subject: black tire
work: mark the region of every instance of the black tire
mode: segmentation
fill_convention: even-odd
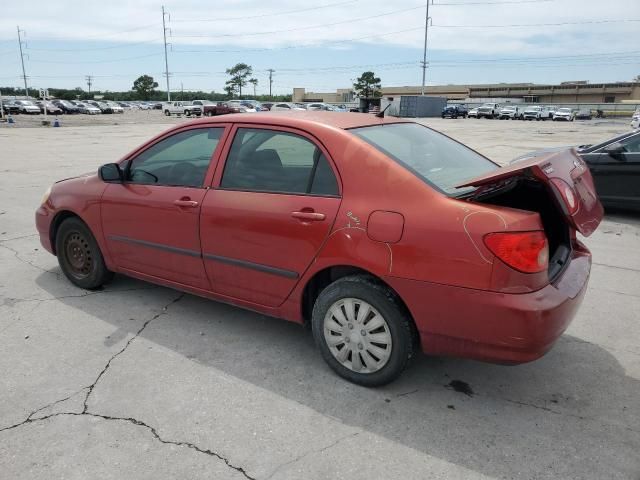
[[[185,110],[184,112],[185,116],[189,117],[190,115],[191,117],[191,111],[189,110]]]
[[[55,244],[59,265],[66,277],[76,286],[90,290],[96,289],[109,282],[113,277],[113,273],[107,269],[99,247],[89,228],[78,217],[71,217],[63,221],[56,233]]]
[[[170,116],[171,114],[169,110],[165,110],[164,113],[166,116]]]
[[[324,359],[335,372],[342,377],[354,383],[368,387],[374,387],[384,385],[398,378],[404,370],[414,353],[414,338],[413,327],[408,314],[394,295],[388,288],[369,277],[362,275],[356,275],[341,278],[322,290],[315,303],[312,316],[312,327],[314,338]],[[324,335],[324,329],[325,317],[334,303],[346,298],[354,298],[366,302],[380,313],[386,323],[391,337],[391,350],[387,362],[377,371],[370,373],[358,373],[345,366],[337,360],[331,352]],[[342,348],[347,348],[345,343]]]

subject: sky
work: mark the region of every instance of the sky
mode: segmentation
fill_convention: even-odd
[[[268,69],[273,69],[273,93],[291,93],[294,87],[305,87],[307,91],[324,92],[349,87],[363,71],[373,70],[385,86],[421,85],[422,76],[421,63],[423,52],[426,0],[341,0],[322,0],[307,2],[292,0],[164,0],[171,91],[188,90],[223,91],[226,69],[241,61],[252,66],[258,82],[256,94],[269,93]],[[551,83],[579,80],[598,82],[629,81],[640,74],[640,0],[432,0],[429,9],[427,85],[515,82]],[[92,90],[129,90],[137,76],[148,73],[165,89],[162,2],[150,0],[120,1],[33,0],[26,2],[3,0],[0,7],[0,86],[23,86],[16,26],[22,31],[24,62],[30,88],[87,88],[85,76],[93,76]]]

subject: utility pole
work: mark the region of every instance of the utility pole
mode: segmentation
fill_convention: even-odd
[[[24,30],[20,30],[19,25],[17,28],[21,62],[23,75],[22,76],[24,81],[25,93],[26,97],[29,97],[29,95],[27,83],[27,76],[25,72],[24,57],[22,46],[21,33],[24,33]]]
[[[91,93],[91,89],[93,77],[92,75],[86,75],[85,78],[86,81],[88,86],[88,93]]]
[[[167,101],[169,102],[171,101],[169,79],[168,57],[167,54],[167,41],[166,37],[167,29],[165,21],[165,17],[170,14],[165,12],[164,6],[162,6],[162,15],[163,31],[164,45],[165,67],[166,84],[167,92]]]
[[[269,72],[269,96],[271,99],[272,95],[272,82],[273,84],[272,76],[275,71],[275,70],[270,68],[270,69],[266,70]]]
[[[424,46],[422,65],[422,80],[421,95],[424,96],[425,94],[426,68],[427,70],[427,39],[429,20],[430,20],[429,13],[429,3],[433,0],[427,0],[426,9],[425,23]]]

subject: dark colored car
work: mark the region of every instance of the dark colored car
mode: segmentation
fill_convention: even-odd
[[[444,107],[442,111],[441,117],[444,118],[449,117],[454,119],[460,116],[466,118],[468,114],[467,108],[463,105],[449,105]]]
[[[262,106],[267,109],[267,111],[271,110],[271,108],[274,104],[274,102],[262,102]]]
[[[584,110],[580,110],[576,113],[574,118],[577,120],[591,120],[592,118],[592,114],[591,110],[587,110],[583,109]]]
[[[63,273],[77,286],[94,290],[110,280],[116,272],[310,326],[317,344],[328,365],[346,379],[367,386],[383,385],[398,377],[418,347],[428,354],[460,356],[504,363],[522,363],[542,357],[566,329],[586,293],[592,254],[576,237],[577,232],[589,236],[601,222],[602,212],[588,168],[571,151],[502,168],[465,146],[425,126],[399,118],[380,119],[357,113],[303,111],[296,113],[235,114],[180,123],[96,172],[57,182],[46,192],[35,219],[43,248],[56,255]]]
[[[2,100],[2,107],[4,114],[19,114],[21,110],[21,107],[12,100]]]
[[[576,154],[589,166],[599,198],[605,207],[620,208],[640,211],[640,131],[633,131],[594,145],[584,145],[575,147]],[[538,151],[518,157],[512,163],[553,154],[563,149],[571,148],[570,146]]]
[[[241,112],[240,108],[230,105],[225,102],[218,102],[214,104],[203,104],[203,116],[212,116],[223,115],[233,113],[239,113]]]
[[[53,100],[52,103],[62,110],[65,114],[76,114],[80,113],[80,111],[78,107],[69,101],[65,100]]]

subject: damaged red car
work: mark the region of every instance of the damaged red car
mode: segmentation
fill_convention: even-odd
[[[399,377],[418,348],[427,353],[514,364],[535,360],[549,350],[571,321],[585,294],[592,256],[576,234],[591,235],[604,214],[586,164],[571,150],[502,167],[452,139],[415,122],[353,113],[300,112],[295,115],[278,113],[236,114],[193,121],[172,128],[95,173],[57,182],[50,188],[35,215],[42,246],[58,257],[60,267],[72,284],[92,290],[108,282],[115,272],[310,326],[322,356],[333,370],[350,381],[367,386],[383,385]]]

